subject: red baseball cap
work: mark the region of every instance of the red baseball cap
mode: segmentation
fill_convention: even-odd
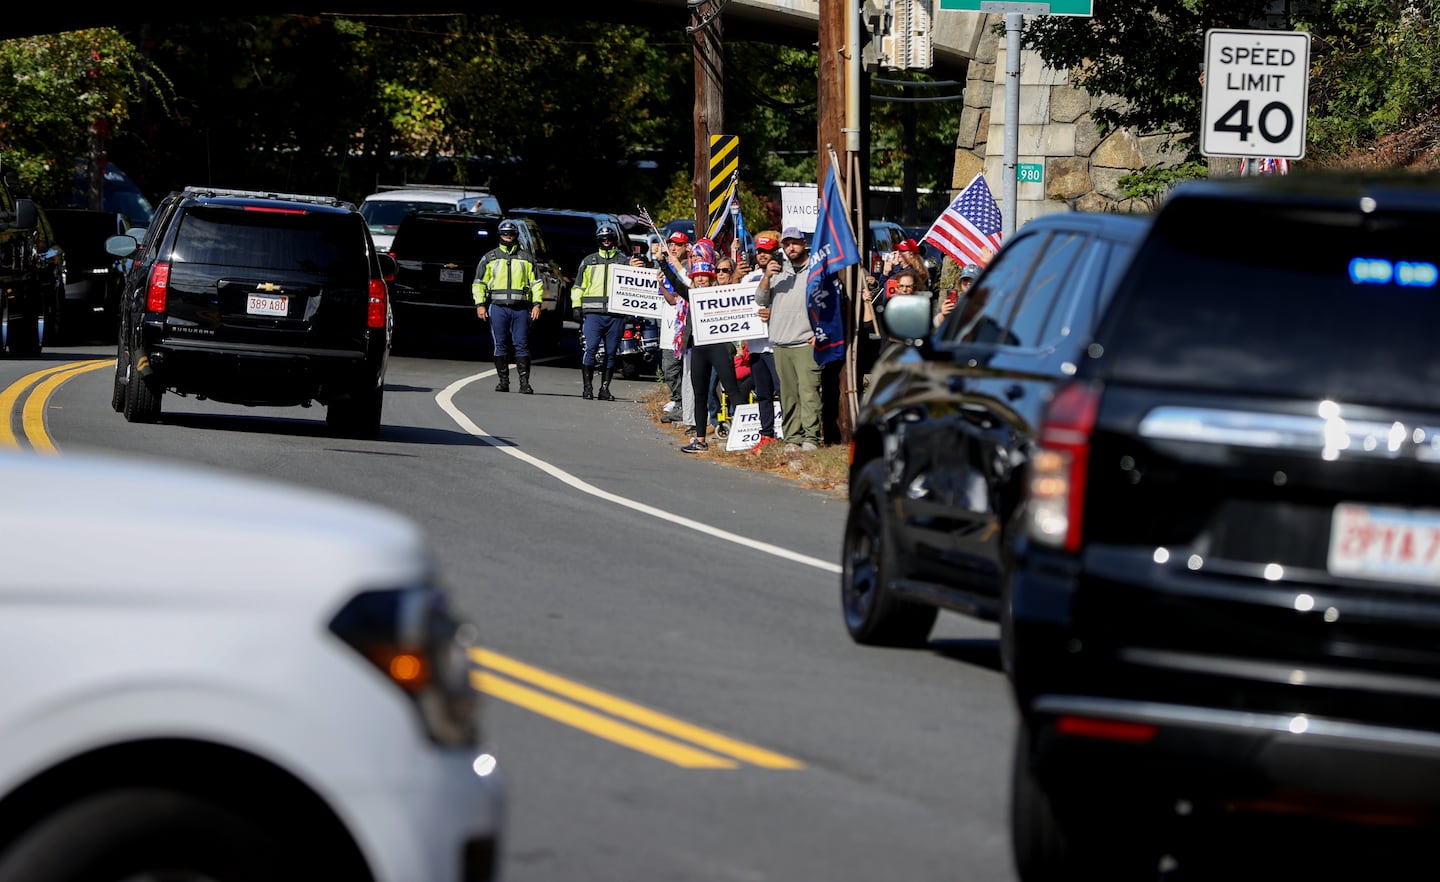
[[[899,243],[896,247],[898,252],[918,252],[919,248],[918,243],[913,239],[907,238]]]
[[[762,235],[757,237],[755,246],[758,251],[773,251],[777,249],[780,244],[779,240],[771,236]]]
[[[670,235],[668,242],[677,244],[688,245],[690,240],[687,234],[682,231],[676,231]]]

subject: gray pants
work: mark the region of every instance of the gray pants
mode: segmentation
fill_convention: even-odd
[[[684,364],[682,359],[675,356],[671,348],[664,345],[662,340],[661,353],[661,368],[664,381],[669,388],[669,400],[677,405],[682,404],[682,387],[684,380]]]

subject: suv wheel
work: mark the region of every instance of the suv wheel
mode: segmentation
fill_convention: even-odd
[[[326,423],[332,431],[345,437],[373,439],[378,435],[381,424],[383,404],[383,385],[345,399],[332,402],[327,406]]]
[[[17,318],[9,311],[8,304],[3,317],[5,347],[13,355],[21,357],[38,357],[42,351],[42,317],[36,310]]]
[[[94,795],[73,804],[38,822],[8,849],[0,863],[0,881],[55,882],[84,878],[127,879],[205,879],[217,882],[259,882],[280,878],[280,844],[251,822],[223,808],[186,795],[161,790],[131,789]]]
[[[123,412],[127,421],[135,423],[152,423],[157,421],[161,412],[161,399],[164,391],[153,379],[141,376],[135,355],[132,351],[127,357],[128,369],[128,380],[124,385],[124,403]]]
[[[118,413],[123,413],[124,409],[126,384],[126,373],[129,363],[129,354],[124,344],[124,333],[122,329],[120,339],[117,343],[117,352],[113,380],[111,405],[113,410]]]
[[[936,607],[910,603],[896,598],[890,588],[890,534],[884,489],[883,464],[878,458],[865,464],[852,485],[842,553],[841,603],[847,629],[855,642],[866,645],[907,647],[924,646],[938,614]]]

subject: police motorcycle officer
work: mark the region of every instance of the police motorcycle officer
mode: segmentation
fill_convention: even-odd
[[[540,318],[543,299],[543,282],[535,266],[533,256],[518,245],[519,228],[515,220],[503,219],[498,228],[500,244],[484,255],[478,263],[471,290],[479,318],[490,323],[494,344],[493,357],[498,379],[495,392],[509,392],[509,361],[513,344],[521,394],[534,394],[530,384],[531,360],[528,340],[531,323]]]
[[[579,265],[571,291],[572,309],[579,314],[584,344],[582,359],[582,399],[615,400],[609,388],[615,368],[625,316],[608,311],[610,288],[609,265],[645,266],[642,257],[625,255],[618,246],[621,237],[613,225],[603,222],[596,230],[597,251],[586,256]],[[605,348],[605,363],[601,368],[601,384],[597,395],[593,390],[598,348],[603,340]]]

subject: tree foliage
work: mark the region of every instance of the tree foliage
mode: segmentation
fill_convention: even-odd
[[[1249,0],[1144,0],[1131,4],[1097,3],[1094,17],[1039,16],[1027,19],[1021,44],[1037,51],[1049,66],[1070,69],[1076,83],[1108,100],[1091,115],[1104,133],[1119,127],[1133,127],[1142,132],[1176,132],[1185,159],[1197,160],[1202,89],[1199,79],[1206,31],[1212,28],[1302,30],[1311,33],[1310,99],[1307,156],[1322,161],[1430,118],[1440,100],[1440,5],[1434,0],[1323,0],[1278,4]]]
[[[131,42],[114,29],[100,28],[0,41],[0,164],[15,171],[36,197],[47,201],[64,199],[74,187],[75,166],[95,128],[110,129],[126,125],[136,104],[148,99],[165,108],[172,99],[171,82],[161,69],[150,62]]]

